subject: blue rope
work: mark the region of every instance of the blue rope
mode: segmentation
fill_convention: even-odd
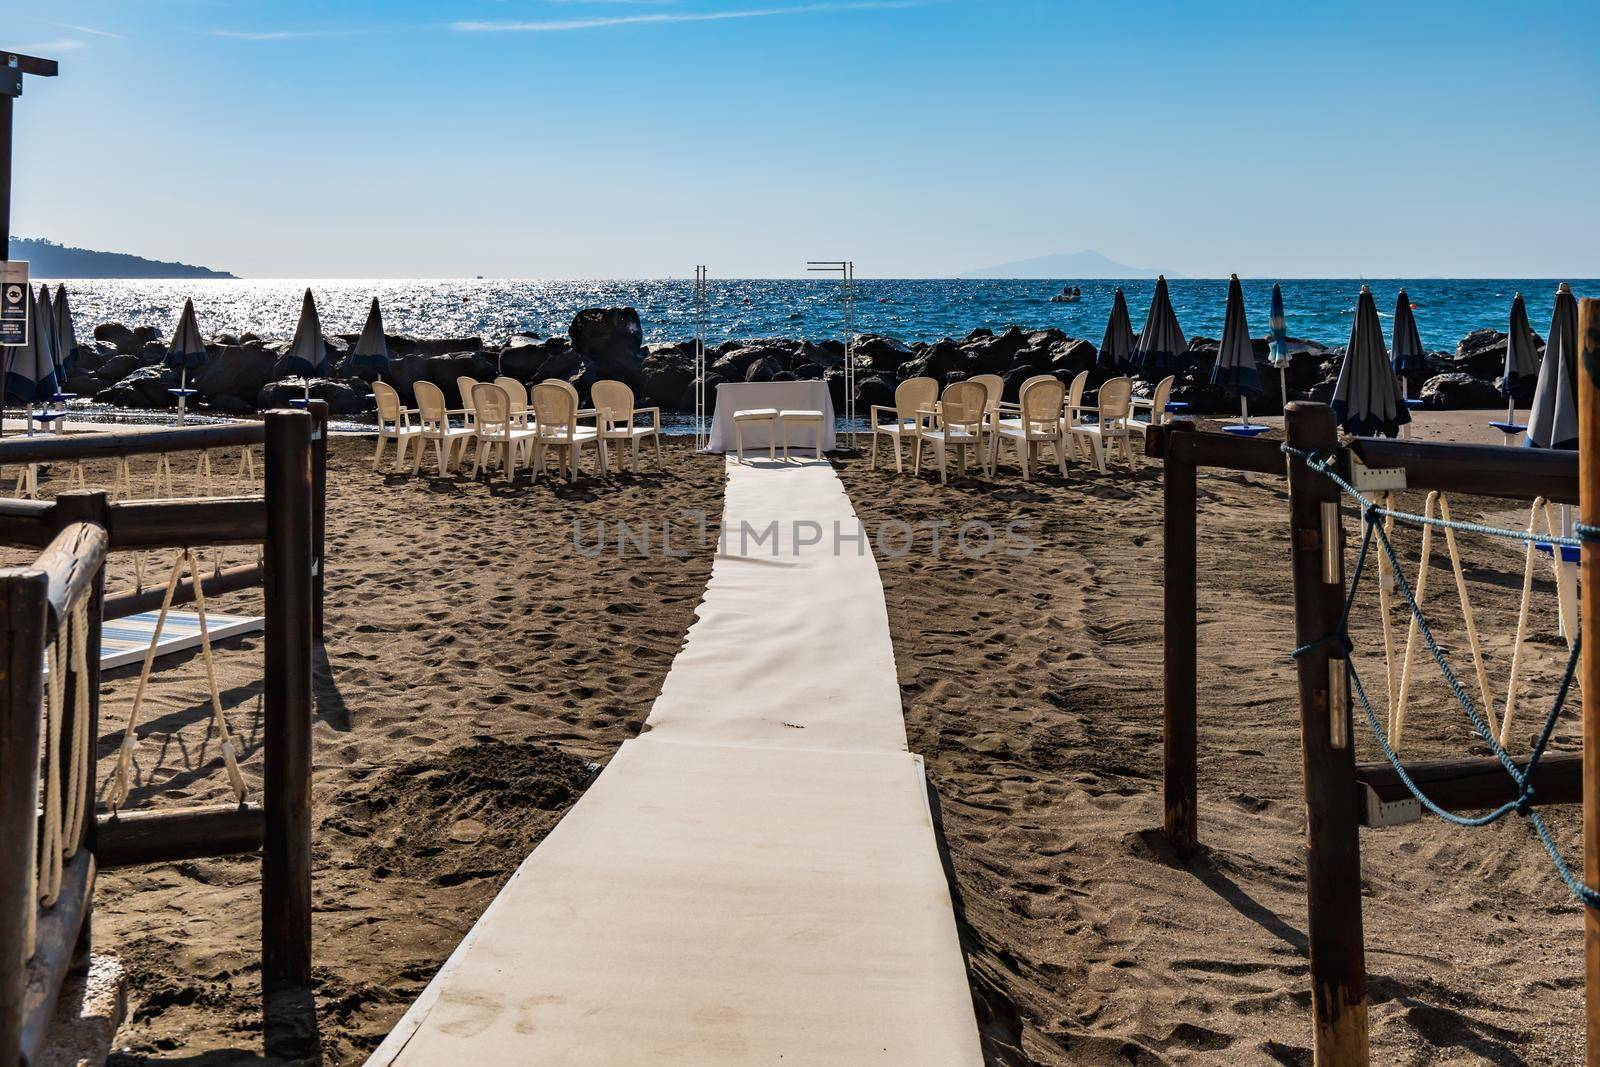
[[[1519,767],[1490,731],[1467,691],[1451,669],[1402,570],[1401,563],[1380,519],[1390,517],[1402,522],[1564,546],[1600,540],[1600,528],[1577,523],[1575,538],[1544,538],[1480,524],[1432,518],[1377,506],[1331,469],[1331,457],[1318,456],[1285,444],[1281,450],[1328,478],[1362,505],[1364,532],[1349,589],[1334,632],[1294,649],[1295,658],[1332,645],[1344,669],[1381,751],[1409,792],[1431,813],[1454,826],[1469,827],[1488,826],[1515,812],[1528,818],[1563,883],[1586,906],[1600,909],[1600,892],[1590,888],[1574,875],[1540,814],[1533,808],[1535,793],[1531,780],[1547,749],[1579,666],[1581,638],[1575,637],[1558,690],[1524,767]],[[1462,816],[1439,805],[1416,784],[1393,749],[1377,717],[1355,665],[1348,624],[1375,537],[1389,560],[1399,589],[1435,663],[1476,732],[1516,784],[1517,796],[1486,814],[1474,817]]]

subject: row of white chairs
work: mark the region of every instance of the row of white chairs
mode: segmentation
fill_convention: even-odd
[[[938,381],[927,376],[908,379],[897,386],[894,406],[872,405],[872,468],[877,469],[879,436],[893,441],[896,471],[903,470],[901,440],[914,442],[913,472],[919,475],[925,446],[934,448],[942,483],[947,481],[946,449],[955,448],[962,471],[967,467],[967,448],[973,449],[980,467],[994,477],[1002,444],[1009,440],[1015,448],[1024,481],[1031,480],[1030,460],[1052,447],[1060,473],[1065,478],[1068,443],[1077,455],[1086,450],[1101,473],[1106,473],[1106,455],[1120,449],[1130,466],[1133,461],[1131,436],[1145,436],[1150,426],[1164,424],[1175,377],[1162,379],[1149,398],[1134,398],[1130,377],[1111,378],[1100,386],[1094,407],[1083,404],[1090,372],[1083,371],[1067,386],[1053,375],[1039,375],[1022,382],[1017,403],[1002,401],[1003,379],[997,375],[979,375],[945,387],[941,395]],[[1141,408],[1149,413],[1144,419],[1137,416]]]
[[[633,391],[626,383],[608,380],[596,382],[591,390],[594,408],[581,409],[577,390],[568,382],[553,378],[524,389],[518,380],[503,376],[488,384],[465,376],[457,380],[464,406],[449,409],[443,392],[434,382],[415,382],[416,408],[405,408],[396,390],[382,381],[373,384],[380,428],[372,468],[379,469],[387,442],[396,442],[396,469],[403,468],[408,445],[416,443],[411,472],[419,473],[428,442],[433,442],[441,477],[465,461],[467,450],[474,445],[472,475],[474,479],[498,460],[508,481],[514,477],[520,463],[527,460],[535,477],[544,472],[547,451],[565,449],[557,471],[565,469],[569,481],[576,480],[580,449],[594,447],[596,474],[603,476],[609,471],[611,446],[631,450],[631,469],[638,472],[641,441],[652,438],[658,468],[664,466],[660,438],[661,415],[658,407],[635,407]]]

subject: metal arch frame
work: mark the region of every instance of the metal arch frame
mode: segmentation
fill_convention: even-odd
[[[838,274],[841,278],[845,356],[845,380],[844,384],[845,400],[843,416],[849,428],[850,451],[856,451],[858,446],[856,419],[856,372],[854,310],[854,292],[855,278],[853,261],[842,260],[838,261],[807,261],[807,271]]]
[[[701,450],[709,443],[706,422],[706,357],[705,348],[708,314],[708,274],[706,265],[697,265],[695,269],[693,298],[694,302],[694,378],[695,408],[694,421],[696,449]]]

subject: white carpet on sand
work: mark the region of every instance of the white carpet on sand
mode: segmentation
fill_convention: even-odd
[[[870,546],[833,545],[833,522],[852,535],[857,517],[828,464],[742,465],[729,461],[723,524],[733,528],[716,560],[698,617],[639,739],[625,743],[585,795],[528,858],[369,1062],[373,1064],[674,1063],[697,1064],[978,1064],[982,1061],[970,994],[918,757],[908,753],[881,584]],[[738,536],[742,523],[763,530],[778,520],[777,544]]]

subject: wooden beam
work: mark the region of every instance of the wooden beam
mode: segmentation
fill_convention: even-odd
[[[0,978],[0,1065],[16,1064],[22,1059],[27,969],[21,946],[36,902],[27,872],[36,865],[37,844],[43,649],[46,623],[48,578],[37,569],[11,568],[0,572],[0,656],[5,663],[0,679],[0,873]]]
[[[259,544],[266,538],[267,514],[265,499],[253,496],[186,500],[159,500],[118,502],[110,506],[110,545],[117,550],[140,548],[179,547],[197,544]]]
[[[58,76],[59,70],[58,61],[14,52],[2,52],[0,56],[3,56],[4,64],[14,68],[27,75],[46,77]]]
[[[1195,464],[1184,458],[1183,440],[1196,434],[1174,427],[1163,468],[1164,518],[1163,566],[1164,634],[1163,663],[1163,828],[1171,843],[1181,856],[1191,855],[1197,847],[1197,481]]]
[[[107,551],[107,536],[104,527],[79,521],[64,528],[37,559],[34,566],[46,573],[48,581],[48,623],[46,638],[51,638],[68,620],[68,613],[77,600],[89,591],[100,574]]]
[[[1494,757],[1482,757],[1405,763],[1406,772],[1417,786],[1442,808],[1453,812],[1491,809],[1518,798],[1516,784]],[[1549,753],[1543,758],[1534,773],[1535,805],[1578,803],[1582,795],[1582,757],[1578,754]],[[1390,762],[1357,764],[1354,776],[1361,787],[1370,788],[1381,803],[1392,803],[1413,797]],[[1521,760],[1518,767],[1526,767],[1526,760]]]
[[[29,500],[0,500],[0,544],[17,547],[44,548],[57,532],[52,517],[54,503]]]
[[[264,815],[260,806],[244,804],[228,804],[185,809],[136,811],[100,817],[97,821],[98,842],[97,860],[102,870],[129,866],[255,852],[261,848],[264,834]]]
[[[13,436],[0,441],[0,464],[84,460],[258,445],[265,439],[262,423],[240,422],[216,425],[137,432],[104,432],[40,435],[32,437]]]
[[[59,895],[51,907],[40,910],[35,938],[35,951],[28,967],[28,975],[23,1007],[24,1015],[21,1037],[21,1065],[38,1063],[48,1037],[61,986],[76,957],[82,925],[89,912],[96,876],[96,866],[93,854],[84,848],[64,864]]]
[[[1578,454],[1569,450],[1510,448],[1502,446],[1449,444],[1385,438],[1356,438],[1350,442],[1350,450],[1369,468],[1404,468],[1409,489],[1464,493],[1529,501],[1536,497],[1569,504],[1578,502]]]
[[[215,573],[208,573],[200,580],[200,586],[208,598],[262,585],[265,571],[261,563],[244,564]],[[108,621],[159,609],[165,596],[165,586],[116,593],[106,597],[103,618]],[[195,597],[195,580],[185,578],[175,589],[172,605],[177,606],[194,602]]]
[[[1360,862],[1351,718],[1344,659],[1323,643],[1297,659],[1307,825],[1306,838],[1308,917],[1315,1061],[1318,1067],[1367,1067],[1369,1048],[1360,885]],[[1343,538],[1338,487],[1297,458],[1288,463],[1296,645],[1311,645],[1333,634],[1339,624],[1344,593]],[[1337,430],[1332,411],[1324,405],[1296,401],[1286,406],[1287,441],[1298,449],[1312,453],[1337,447]]]
[[[329,410],[327,402],[322,400],[311,400],[306,407],[313,419],[312,464],[312,498],[313,532],[312,555],[312,639],[321,642],[324,636],[324,593],[326,565],[326,487]]]
[[[1582,700],[1583,777],[1582,798],[1583,824],[1583,882],[1592,889],[1600,888],[1600,635],[1594,622],[1600,617],[1600,545],[1586,539],[1581,549],[1580,576],[1581,659],[1579,677]],[[1590,528],[1600,527],[1600,300],[1586,298],[1579,302],[1578,419],[1580,435],[1580,522]],[[1587,1064],[1600,1067],[1600,909],[1584,907]]]
[[[311,958],[312,588],[312,418],[305,412],[273,411],[266,415],[265,495],[269,529],[265,547],[264,809],[265,815],[262,873],[262,961],[264,994],[311,987]]]

